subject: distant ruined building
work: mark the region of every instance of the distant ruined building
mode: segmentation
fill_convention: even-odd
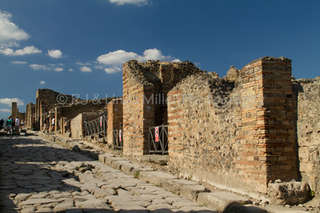
[[[267,193],[269,184],[278,179],[284,181],[299,180],[308,182],[314,192],[320,193],[320,79],[293,80],[291,70],[291,60],[284,58],[265,57],[253,61],[240,69],[231,67],[224,78],[219,78],[217,74],[203,71],[189,62],[170,62],[149,61],[142,63],[130,61],[123,65],[123,97],[113,98],[97,103],[93,101],[83,105],[72,103],[72,97],[64,94],[63,104],[59,103],[61,94],[47,89],[37,91],[35,105],[27,104],[26,117],[28,127],[44,131],[46,127],[50,133],[58,134],[73,138],[89,140],[96,139],[105,142],[107,147],[123,150],[123,154],[134,159],[139,159],[145,155],[154,154],[168,154],[170,169],[183,176],[240,192],[248,192]],[[56,121],[54,129],[49,122],[53,117]]]

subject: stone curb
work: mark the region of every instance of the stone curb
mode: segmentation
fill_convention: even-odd
[[[184,180],[186,179],[180,179],[172,174],[156,170],[151,167],[141,165],[131,161],[123,157],[120,157],[115,154],[107,153],[99,154],[97,158],[100,162],[113,168],[124,172],[125,174],[133,176],[148,183],[158,186],[166,190],[190,200],[194,201],[201,205],[214,209],[218,211],[222,211],[226,205],[232,202],[238,202],[242,204],[253,204],[247,197],[230,192],[221,190],[217,190],[210,192],[203,186],[194,181]],[[295,213],[304,213],[308,211],[290,209],[279,206],[265,206],[269,213],[284,213],[288,212]],[[38,135],[46,140],[62,143],[65,147],[70,148],[75,144],[73,143],[68,146],[68,140],[55,135],[48,135],[41,133]],[[263,212],[263,209],[257,208],[258,210],[252,211],[256,213]],[[80,152],[87,152],[87,150],[80,150]],[[250,209],[251,207],[256,208],[252,205],[248,205]]]
[[[99,161],[111,167],[122,171],[127,174],[135,177],[146,182],[165,189],[173,193],[183,197],[187,199],[192,200],[202,205],[207,206],[219,211],[222,211],[225,206],[231,202],[235,201],[240,203],[247,204],[252,203],[247,198],[233,193],[217,190],[214,192],[210,192],[203,186],[197,183],[197,182],[181,179],[171,174],[165,172],[159,171],[155,171],[153,168],[133,163],[128,160],[124,158],[118,157],[111,154],[100,154],[99,157]]]

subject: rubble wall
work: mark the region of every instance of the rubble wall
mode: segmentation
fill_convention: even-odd
[[[250,63],[241,70],[239,78],[235,81],[213,78],[206,73],[195,74],[187,77],[169,91],[168,98],[169,166],[174,170],[184,176],[229,188],[266,193],[269,182],[278,179],[285,181],[298,178],[296,153],[295,126],[295,100],[293,94],[291,79],[291,61],[284,58],[272,58],[266,57]]]
[[[300,163],[299,166],[302,180],[310,184],[312,190],[318,194],[320,194],[320,79],[319,77],[315,79],[304,79],[298,80],[294,82],[295,89],[297,96],[298,105],[297,106],[297,134],[299,150],[298,154]]]

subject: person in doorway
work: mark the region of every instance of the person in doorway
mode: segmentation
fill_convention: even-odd
[[[8,133],[8,134],[12,135],[13,134],[12,127],[13,121],[11,117],[9,116],[6,122],[6,126]]]
[[[51,120],[52,124],[51,122],[52,126],[52,131],[56,130],[55,129],[55,118],[52,118],[52,122]]]
[[[16,118],[15,121],[15,125],[18,129],[20,125],[20,121],[19,118]]]

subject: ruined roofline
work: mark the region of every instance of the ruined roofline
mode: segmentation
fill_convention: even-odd
[[[318,76],[314,78],[304,78],[296,79],[292,79],[293,82],[302,83],[312,83],[319,82],[320,84],[320,76]]]

